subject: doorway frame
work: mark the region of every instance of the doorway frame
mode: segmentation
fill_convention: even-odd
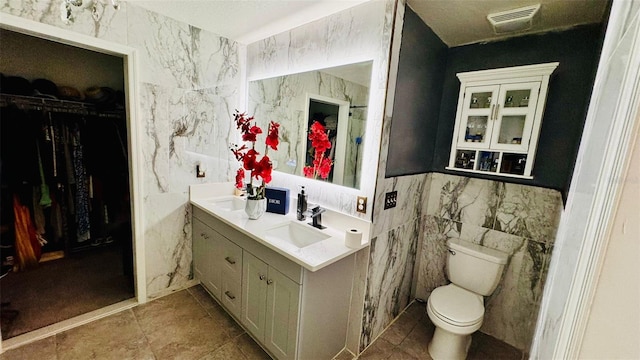
[[[553,254],[550,265],[530,354],[530,359],[573,359],[579,356],[587,324],[589,320],[591,305],[596,293],[600,272],[606,256],[606,251],[623,183],[622,179],[629,162],[636,123],[640,121],[640,9],[632,13],[633,3],[627,1],[613,0],[583,132],[565,208],[560,220]],[[624,63],[612,61],[624,35],[632,38]],[[614,65],[621,71],[612,76]],[[606,88],[613,83],[618,84],[616,88]],[[615,81],[608,78],[618,76]]]
[[[141,134],[143,134],[138,116],[138,96],[137,87],[138,61],[137,50],[131,47],[82,34],[5,13],[0,13],[0,28],[63,44],[122,58],[124,68],[125,102],[129,164],[129,178],[133,255],[135,300],[126,300],[98,310],[62,322],[61,326],[52,325],[48,327],[21,336],[20,341],[10,341],[16,338],[4,340],[0,339],[0,353],[15,347],[50,336],[54,334],[109,315],[134,306],[147,302],[144,235],[142,227],[143,221],[143,184],[140,171],[143,158],[141,147]]]
[[[329,97],[311,93],[306,93],[304,127],[304,133],[301,139],[307,139],[310,127],[309,121],[310,117],[309,110],[312,101],[333,105],[338,107],[338,118],[336,143],[334,151],[335,157],[335,162],[333,166],[333,175],[331,183],[338,185],[344,186],[344,174],[346,159],[346,145],[348,136],[349,110],[350,102]],[[306,166],[306,154],[308,150],[307,141],[303,141],[304,150],[301,154],[301,159],[302,167]]]

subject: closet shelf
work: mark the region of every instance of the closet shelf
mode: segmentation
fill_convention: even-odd
[[[0,96],[0,106],[5,107],[10,105],[14,105],[21,110],[39,110],[52,112],[65,113],[111,118],[124,118],[125,114],[124,110],[102,110],[97,108],[95,104],[83,102],[36,97],[8,94],[1,93]]]

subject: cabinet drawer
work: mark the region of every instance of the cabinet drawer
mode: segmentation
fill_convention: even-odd
[[[242,302],[241,299],[242,293],[241,282],[241,278],[235,278],[226,268],[222,272],[222,279],[221,300],[222,304],[232,315],[238,319],[240,319],[241,313],[241,306]]]
[[[238,283],[240,282],[242,275],[242,248],[225,238],[222,243],[222,269],[227,273],[223,276],[228,276],[237,279]]]

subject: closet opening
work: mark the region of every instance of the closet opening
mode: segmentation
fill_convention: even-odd
[[[122,57],[84,49],[5,29],[0,29],[3,47],[0,63],[0,178],[1,262],[0,297],[2,301],[2,339],[6,340],[136,297],[131,177],[130,135],[127,120],[125,64]]]

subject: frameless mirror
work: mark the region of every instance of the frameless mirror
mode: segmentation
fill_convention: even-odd
[[[326,181],[339,185],[355,188],[359,188],[362,165],[362,152],[366,126],[370,83],[371,79],[372,61],[365,62],[251,81],[248,85],[248,114],[253,115],[258,125],[265,128],[269,121],[280,122],[280,143],[277,151],[268,153],[276,171],[294,175],[303,176],[303,168],[312,164],[313,150],[307,138],[312,122],[317,121],[324,125],[332,145],[325,155],[333,160],[333,165]]]

